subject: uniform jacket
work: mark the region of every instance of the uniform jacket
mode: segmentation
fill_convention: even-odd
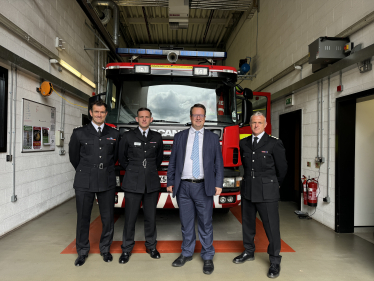
[[[114,166],[117,160],[119,139],[119,131],[104,124],[101,137],[99,137],[98,133],[91,123],[86,126],[74,129],[69,144],[69,158],[76,171],[73,187],[78,190],[84,191],[97,192],[106,191],[115,188],[116,182],[115,170]]]
[[[160,188],[160,179],[158,175],[158,167],[161,165],[163,157],[163,143],[161,134],[150,129],[146,138],[143,137],[138,127],[124,133],[121,139],[119,150],[119,160],[121,165],[126,172],[122,184],[122,190],[135,193],[148,193],[158,191]]]
[[[207,196],[212,196],[216,194],[215,187],[222,188],[224,175],[223,159],[218,136],[207,129],[204,129],[203,150],[202,148],[203,158],[204,180],[205,192]],[[175,197],[178,192],[181,180],[181,176],[183,171],[186,154],[186,151],[189,129],[180,132],[175,135],[167,174],[167,186],[174,186],[173,191],[173,197]]]
[[[244,177],[241,184],[241,192],[242,196],[254,202],[269,202],[279,200],[279,188],[285,178],[287,171],[287,164],[285,150],[282,141],[265,133],[257,144],[256,149],[252,150],[252,136],[245,138],[240,141],[240,152],[244,170]]]

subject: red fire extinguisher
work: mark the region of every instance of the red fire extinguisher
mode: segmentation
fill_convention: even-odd
[[[307,205],[308,203],[308,199],[307,184],[307,179],[303,174],[302,181],[303,189],[303,193],[304,205]]]
[[[307,184],[308,188],[308,206],[316,207],[317,205],[317,196],[318,182],[317,180],[313,178],[314,179],[309,180]]]

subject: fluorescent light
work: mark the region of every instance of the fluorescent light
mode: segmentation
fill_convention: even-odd
[[[78,71],[67,63],[64,60],[60,59],[59,64],[63,67],[68,70],[73,74],[77,76],[79,78],[85,82],[93,88],[94,88],[95,90],[96,86],[93,82],[83,75]]]
[[[68,70],[75,75],[80,78],[81,78],[81,73],[79,72],[67,63],[65,61],[61,60],[60,59],[59,63],[61,66]]]
[[[93,88],[96,88],[96,86],[92,81],[85,77],[86,76],[81,75],[81,77],[80,78],[89,85]]]

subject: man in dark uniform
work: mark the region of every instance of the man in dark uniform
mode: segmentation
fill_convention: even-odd
[[[279,276],[281,258],[280,253],[281,247],[281,243],[279,227],[279,214],[278,210],[279,188],[287,173],[287,164],[285,150],[281,140],[267,134],[264,131],[267,124],[266,119],[261,112],[256,112],[251,118],[250,126],[252,130],[253,136],[240,140],[240,152],[244,170],[244,177],[241,186],[241,195],[243,238],[243,242],[245,250],[242,254],[234,258],[233,263],[242,263],[248,260],[254,260],[254,256],[255,248],[254,239],[256,231],[256,213],[259,212],[267,236],[269,241],[268,251],[270,262],[270,267],[268,273],[268,278],[275,278]]]
[[[156,209],[160,187],[160,180],[158,174],[158,167],[161,165],[163,157],[163,141],[160,133],[153,131],[149,129],[150,124],[153,120],[151,111],[147,108],[139,108],[137,112],[137,117],[135,118],[139,125],[139,127],[124,133],[120,143],[119,152],[119,162],[126,172],[122,184],[122,188],[125,192],[125,222],[123,234],[122,254],[119,259],[119,263],[124,264],[128,262],[134,245],[135,225],[139,209],[142,201],[144,213],[144,221],[145,245],[147,253],[154,259],[159,259],[160,255],[156,248],[157,241],[156,222]]]
[[[77,218],[76,245],[78,256],[75,262],[76,267],[84,264],[90,250],[89,237],[89,232],[91,213],[94,200],[96,194],[99,205],[100,213],[103,227],[100,242],[100,251],[104,261],[108,262],[112,261],[112,256],[110,253],[110,247],[113,240],[114,226],[113,214],[116,182],[115,170],[114,166],[117,160],[119,137],[120,132],[104,124],[105,119],[107,115],[107,105],[101,100],[94,102],[90,111],[92,118],[92,122],[84,127],[74,129],[69,144],[69,158],[76,171],[74,182],[76,197]]]

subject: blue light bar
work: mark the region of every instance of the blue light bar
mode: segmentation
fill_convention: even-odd
[[[147,55],[154,56],[156,55],[162,57],[166,57],[168,53],[172,51],[173,52],[177,53],[179,57],[184,58],[210,58],[223,59],[227,58],[227,53],[225,52],[200,51],[173,50],[148,49],[130,48],[117,48],[116,51],[118,55],[124,56],[139,55],[143,55],[143,57],[146,57]]]

